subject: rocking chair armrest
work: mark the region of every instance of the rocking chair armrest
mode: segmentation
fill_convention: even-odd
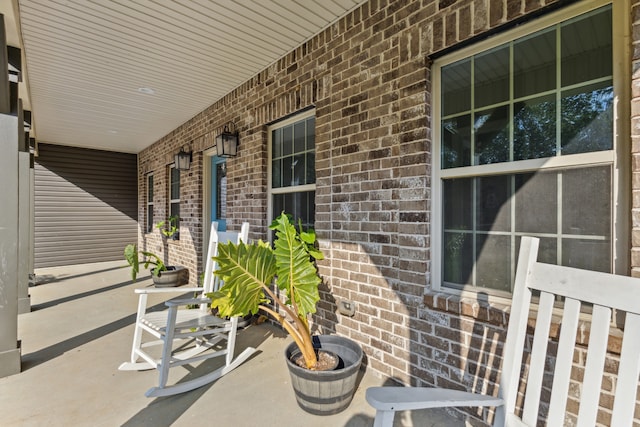
[[[177,299],[172,299],[165,302],[166,307],[172,307],[188,305],[195,304],[206,304],[212,301],[208,298],[175,298]]]
[[[471,407],[475,406],[480,407],[503,406],[504,402],[502,398],[489,395],[485,395],[459,390],[440,388],[391,386],[393,387],[371,387],[366,390],[365,397],[368,403],[378,411],[398,411],[433,408],[454,407]]]
[[[202,292],[202,287],[169,287],[167,288],[138,288],[133,291],[137,294],[146,294],[175,293],[198,292]]]

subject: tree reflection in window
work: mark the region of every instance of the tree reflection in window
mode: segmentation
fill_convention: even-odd
[[[571,90],[563,92],[561,105],[562,113],[562,133],[561,137],[563,154],[572,154],[608,150],[613,149],[613,87],[608,81],[605,87],[598,87],[599,85]]]
[[[612,187],[614,178],[611,152],[614,147],[612,27],[611,4],[511,41],[437,68],[441,83],[440,102],[440,165],[442,220],[441,279],[445,286],[457,288],[476,287],[502,292],[510,292],[520,238],[524,235],[534,235],[541,238],[540,260],[547,262],[611,272],[612,264]],[[593,156],[574,156],[578,154],[609,151],[600,164],[592,164]],[[520,162],[536,159],[549,159],[563,157],[554,162]]]

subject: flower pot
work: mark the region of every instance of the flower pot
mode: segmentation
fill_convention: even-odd
[[[330,371],[335,370],[340,362],[340,358],[334,353],[325,349],[316,349],[315,351],[317,360],[317,364],[314,370]],[[304,357],[301,352],[295,351],[289,359],[292,362],[301,367],[306,368],[306,363]]]
[[[154,284],[156,288],[169,287],[173,287],[181,285],[184,281],[184,275],[186,271],[186,268],[182,266],[168,266],[167,270],[159,272],[159,274],[157,275],[152,274],[152,279]]]
[[[336,369],[329,371],[315,371],[300,367],[289,359],[300,350],[295,343],[291,343],[285,350],[285,356],[297,402],[300,407],[307,412],[317,415],[329,415],[338,413],[346,409],[352,400],[356,385],[357,378],[363,357],[363,352],[360,346],[352,340],[344,337],[329,335],[313,336],[314,348],[327,350],[336,354],[340,360]]]

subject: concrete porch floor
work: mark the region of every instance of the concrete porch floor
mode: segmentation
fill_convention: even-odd
[[[364,396],[366,387],[383,384],[384,380],[367,371],[362,377],[351,405],[341,414],[323,417],[308,414],[297,406],[283,359],[283,351],[289,339],[279,328],[266,324],[248,327],[239,333],[236,351],[240,352],[249,345],[259,349],[253,357],[235,370],[212,384],[180,395],[161,398],[146,398],[143,393],[157,382],[156,370],[141,372],[121,372],[116,369],[129,355],[137,302],[133,288],[151,286],[151,280],[147,277],[133,284],[123,261],[36,270],[38,286],[30,288],[32,311],[19,316],[19,338],[22,342],[22,373],[0,379],[0,426],[190,426],[207,425],[230,426],[351,426],[372,426],[374,411],[366,402]],[[463,426],[464,422],[449,416],[443,409],[397,414],[395,426]],[[219,361],[209,360],[198,365],[176,368],[170,382],[210,370]],[[159,297],[150,304],[159,303],[163,300]]]

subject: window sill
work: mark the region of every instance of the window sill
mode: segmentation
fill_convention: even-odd
[[[497,326],[503,326],[506,328],[508,321],[508,313],[510,309],[510,302],[503,298],[490,298],[480,299],[467,295],[448,293],[441,291],[427,291],[424,296],[424,302],[425,306],[434,310],[440,311],[452,314],[457,314]]]
[[[503,298],[478,299],[468,295],[455,294],[430,290],[425,293],[423,300],[425,307],[452,315],[458,315],[499,327],[507,328],[511,306],[510,302]],[[590,323],[591,313],[582,313],[578,328],[578,333],[576,339],[577,344],[586,347],[589,340]],[[607,345],[607,351],[614,354],[620,354],[622,342],[622,330],[613,324],[609,331],[609,339]],[[560,316],[554,315],[551,325],[550,336],[556,342],[559,336],[561,320]],[[532,335],[535,327],[535,318],[530,315],[528,322],[529,329],[528,333]]]

